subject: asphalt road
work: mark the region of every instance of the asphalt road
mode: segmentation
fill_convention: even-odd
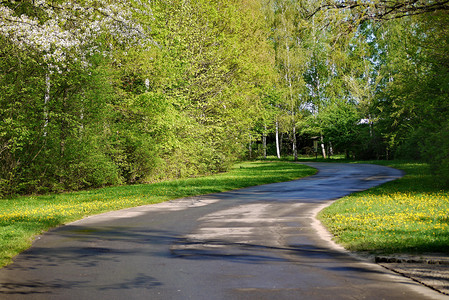
[[[358,260],[333,244],[314,217],[318,211],[333,200],[353,192],[369,188],[401,176],[401,172],[390,168],[370,165],[309,163],[320,170],[317,175],[300,180],[243,189],[230,192],[177,200],[166,203],[129,209],[95,216],[52,230],[38,239],[29,250],[18,256],[13,264],[0,270],[0,299],[240,299],[447,299],[437,293],[373,264]]]

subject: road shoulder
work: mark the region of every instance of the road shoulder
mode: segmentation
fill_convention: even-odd
[[[314,212],[314,217],[312,226],[316,231],[319,237],[328,244],[329,248],[338,251],[346,253],[355,259],[369,264],[371,268],[377,269],[381,268],[386,271],[392,280],[403,280],[404,277],[410,280],[411,285],[417,292],[435,299],[449,299],[449,256],[440,254],[427,254],[418,256],[406,255],[402,254],[398,255],[383,256],[367,255],[349,251],[334,241],[334,237],[317,218],[318,213],[323,209],[331,205],[334,201],[321,204]]]

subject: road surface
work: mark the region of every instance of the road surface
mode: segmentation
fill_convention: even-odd
[[[394,274],[376,265],[359,260],[334,245],[314,217],[319,210],[334,200],[355,191],[362,190],[401,177],[401,171],[381,166],[348,164],[307,163],[320,170],[316,175],[300,180],[254,187],[223,193],[172,201],[155,205],[144,206],[90,217],[51,231],[39,238],[29,250],[18,256],[13,264],[0,270],[0,299],[239,299],[436,299],[444,297],[409,280]]]

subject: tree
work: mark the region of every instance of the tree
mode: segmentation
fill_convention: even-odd
[[[258,1],[248,1],[243,4],[235,1],[217,3],[204,1],[185,2],[174,1],[165,3],[161,1],[154,9],[155,16],[161,21],[159,36],[154,38],[162,45],[160,63],[168,80],[159,87],[161,91],[173,100],[186,119],[195,128],[184,137],[192,140],[193,149],[196,149],[195,156],[212,169],[221,170],[226,168],[247,149],[244,145],[248,145],[251,130],[255,126],[261,106],[261,96],[265,87],[270,80],[270,74],[272,59],[266,37],[266,32]]]
[[[449,70],[447,58],[443,53],[448,50],[448,36],[444,26],[448,21],[448,15],[446,11],[441,13],[422,15],[396,21],[389,23],[384,34],[387,46],[386,63],[382,71],[384,77],[388,79],[385,87],[378,96],[376,106],[379,112],[380,125],[384,130],[383,134],[387,139],[390,150],[394,156],[399,157],[407,156],[418,159],[426,159],[430,162],[435,173],[444,181],[448,178],[447,167],[447,154],[444,136],[447,129],[447,117],[446,119],[448,92],[447,83]]]
[[[373,19],[376,20],[388,20],[412,16],[431,12],[444,11],[449,10],[449,4],[447,0],[433,0],[429,1],[425,0],[399,0],[391,1],[387,0],[365,1],[341,1],[329,0],[324,2],[318,3],[315,6],[310,12],[311,17],[320,11],[325,10],[349,10],[361,20]]]
[[[33,1],[12,1],[0,3],[0,41],[2,45],[2,57],[6,58],[0,66],[0,78],[4,92],[0,97],[1,105],[0,114],[2,118],[0,144],[2,144],[0,179],[0,194],[7,194],[97,186],[119,182],[114,165],[104,153],[95,137],[101,135],[102,126],[93,126],[93,121],[103,123],[107,97],[112,95],[106,82],[102,81],[104,74],[99,67],[106,57],[110,57],[113,49],[141,41],[146,32],[136,18],[139,14],[145,15],[144,5],[131,2],[112,4],[102,1],[67,2]],[[91,132],[96,127],[99,132]],[[89,176],[94,174],[103,176]]]
[[[280,157],[279,136],[279,131],[289,133],[291,138],[292,154],[296,160],[298,156],[297,135],[299,121],[302,115],[301,110],[302,105],[305,100],[305,84],[303,74],[306,68],[309,52],[304,46],[304,35],[307,34],[307,30],[304,26],[304,17],[301,13],[301,7],[302,3],[289,1],[266,1],[265,5],[267,17],[270,23],[271,29],[271,38],[276,55],[276,65],[278,76],[276,87],[280,96],[280,100],[277,104],[280,114],[276,116],[276,120],[275,124],[276,128],[277,153]]]
[[[335,101],[335,102],[326,107],[320,116],[323,126],[323,133],[327,141],[331,144],[335,151],[344,152],[348,160],[351,156],[351,150],[354,154],[354,149],[357,144],[358,137],[360,132],[357,127],[360,120],[360,116],[355,106],[351,103],[343,101]]]

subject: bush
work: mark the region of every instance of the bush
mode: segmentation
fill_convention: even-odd
[[[431,131],[427,131],[428,136],[424,141],[421,146],[421,150],[429,164],[430,164],[432,173],[436,176],[436,181],[444,186],[449,187],[449,122],[447,124],[438,130]]]
[[[110,158],[96,148],[91,146],[86,148],[83,152],[76,160],[69,164],[65,177],[65,189],[76,190],[88,188],[93,188],[104,187],[104,186],[120,184],[121,180],[119,175],[119,171],[117,167]]]

